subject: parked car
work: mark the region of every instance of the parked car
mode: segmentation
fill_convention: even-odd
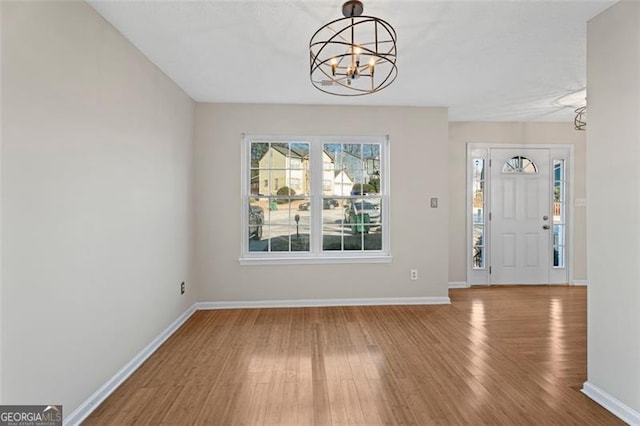
[[[249,204],[249,238],[252,239],[259,240],[262,238],[264,217],[263,209],[259,206]]]
[[[324,198],[323,201],[323,208],[326,209],[333,209],[339,206],[339,204],[338,200],[334,199],[330,199]]]
[[[333,209],[339,206],[339,202],[335,199],[331,199],[323,198],[323,209]],[[309,210],[310,206],[310,202],[305,202],[300,204],[299,203],[298,210]]]
[[[352,224],[352,230],[355,232],[368,232],[371,226],[379,226],[380,220],[380,209],[379,205],[375,204],[368,200],[356,199],[345,206],[345,217],[344,222],[348,224]]]

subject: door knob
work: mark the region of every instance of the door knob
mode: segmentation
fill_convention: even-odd
[[[543,229],[547,230],[550,229],[550,226],[545,224],[544,226],[543,224]]]

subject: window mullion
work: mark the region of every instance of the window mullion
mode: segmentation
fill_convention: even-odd
[[[311,217],[311,252],[316,255],[321,253],[322,249],[322,226],[323,202],[322,198],[323,194],[323,186],[322,155],[323,145],[318,138],[314,138],[311,142],[310,153],[311,151],[310,162],[310,181]]]

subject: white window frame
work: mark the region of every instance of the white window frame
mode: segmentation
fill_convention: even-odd
[[[390,160],[389,137],[377,135],[371,136],[331,136],[243,134],[241,146],[241,182],[240,201],[241,251],[238,262],[242,265],[301,264],[336,263],[389,263],[392,259],[390,248],[390,175],[389,170]],[[251,195],[250,174],[251,142],[308,142],[310,147],[310,178],[311,182],[309,198],[311,202],[311,231],[309,252],[249,252],[249,230],[247,200]],[[382,201],[381,219],[383,224],[382,229],[382,250],[358,251],[322,251],[322,199],[328,197],[323,190],[323,147],[325,143],[359,144],[379,144],[381,148],[380,157],[380,197]]]

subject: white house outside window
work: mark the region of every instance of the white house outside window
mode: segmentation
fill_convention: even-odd
[[[388,137],[290,137],[245,135],[243,140],[242,203],[242,243],[241,263],[283,263],[291,262],[314,263],[341,261],[354,262],[362,261],[371,262],[389,261],[388,194]],[[262,186],[254,186],[249,182],[265,182]]]

